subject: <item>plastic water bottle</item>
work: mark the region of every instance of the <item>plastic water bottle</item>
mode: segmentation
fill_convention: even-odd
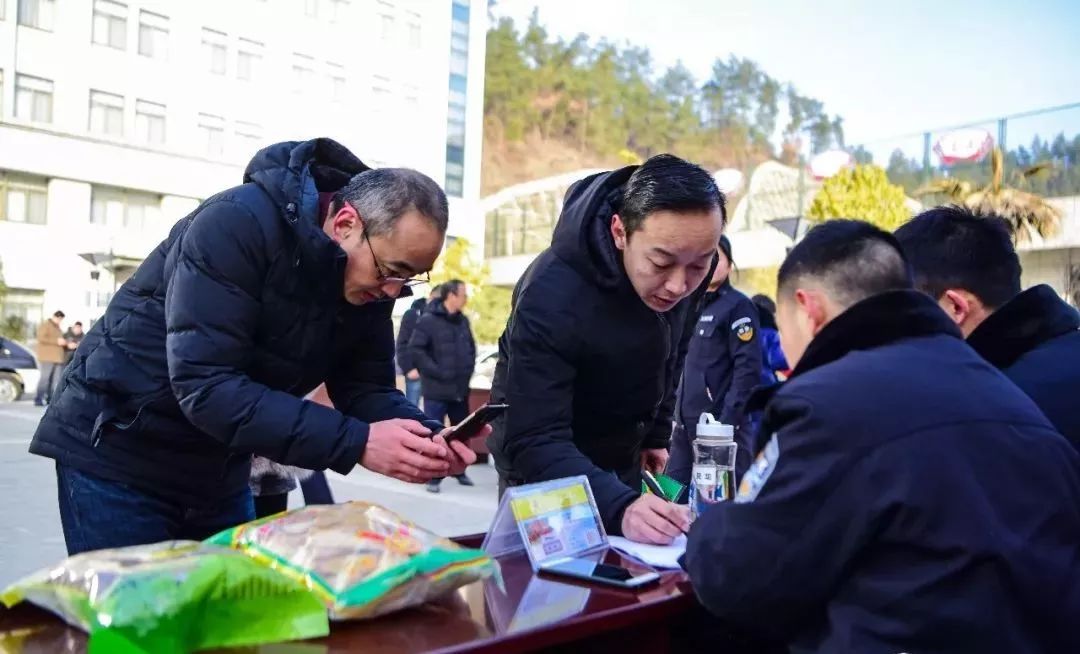
[[[693,443],[694,459],[690,493],[690,505],[692,516],[695,520],[711,505],[734,498],[735,488],[735,472],[736,444],[734,440],[734,426],[717,422],[710,413],[703,413],[697,425],[696,436]]]

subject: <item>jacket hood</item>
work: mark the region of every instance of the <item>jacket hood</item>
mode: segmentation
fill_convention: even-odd
[[[302,260],[310,267],[319,268],[345,254],[323,231],[319,211],[319,193],[339,191],[355,175],[370,168],[342,145],[328,138],[319,138],[308,141],[295,141],[273,144],[257,152],[245,170],[243,181],[254,183],[270,196],[291,230],[296,234],[298,247],[297,259]]]
[[[1046,341],[1080,329],[1080,314],[1062,300],[1050,286],[1038,285],[1020,293],[985,319],[971,334],[967,340],[968,344],[990,363],[999,369],[1008,367],[1024,354]]]
[[[419,298],[414,300],[410,306],[411,309],[416,310],[421,312],[424,311],[428,301],[424,298]]]
[[[638,166],[631,166],[613,171],[592,175],[573,184],[567,191],[562,211],[554,230],[551,249],[563,261],[601,288],[611,290],[626,282],[626,277],[620,253],[614,244],[610,231],[610,222],[613,214],[619,212],[622,189]]]

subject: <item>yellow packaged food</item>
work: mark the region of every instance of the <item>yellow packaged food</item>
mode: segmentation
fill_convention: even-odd
[[[468,549],[417,526],[381,506],[363,502],[350,502],[345,504],[311,506],[244,524],[217,534],[206,542],[233,547],[284,574],[303,583],[325,602],[331,618],[337,620],[369,618],[425,603],[460,587],[497,573],[497,563],[481,550]]]

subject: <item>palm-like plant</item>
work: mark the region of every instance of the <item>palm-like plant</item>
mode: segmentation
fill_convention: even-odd
[[[1060,228],[1062,213],[1042,197],[1019,188],[1003,186],[1004,168],[1004,157],[1000,148],[994,148],[991,156],[992,176],[990,184],[978,189],[968,181],[946,178],[933,180],[914,192],[916,196],[943,195],[979,214],[999,216],[1009,222],[1014,237],[1018,242],[1028,241],[1034,232],[1045,238],[1055,235]],[[1045,162],[1013,173],[1014,184],[1025,187],[1028,180],[1053,168],[1051,163]]]

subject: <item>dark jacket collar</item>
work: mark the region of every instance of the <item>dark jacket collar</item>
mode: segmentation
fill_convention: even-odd
[[[1021,356],[1044,342],[1080,328],[1080,314],[1062,300],[1050,286],[1039,285],[1022,292],[993,313],[969,335],[967,341],[982,357],[999,369],[1009,367]]]
[[[897,290],[876,295],[858,302],[828,323],[813,339],[789,378],[794,378],[835,361],[853,351],[874,349],[904,339],[942,334],[963,338],[958,328],[929,296],[913,290]],[[751,397],[747,411],[760,410],[781,384],[762,388]]]
[[[318,277],[330,266],[344,270],[345,252],[323,232],[319,210],[320,192],[334,192],[344,187],[353,176],[369,168],[345,147],[327,137],[303,142],[286,142],[270,145],[256,153],[244,172],[243,182],[254,182],[270,196],[288,227],[297,237],[297,249],[294,259],[303,261]],[[325,289],[335,295],[342,295],[339,289]]]

